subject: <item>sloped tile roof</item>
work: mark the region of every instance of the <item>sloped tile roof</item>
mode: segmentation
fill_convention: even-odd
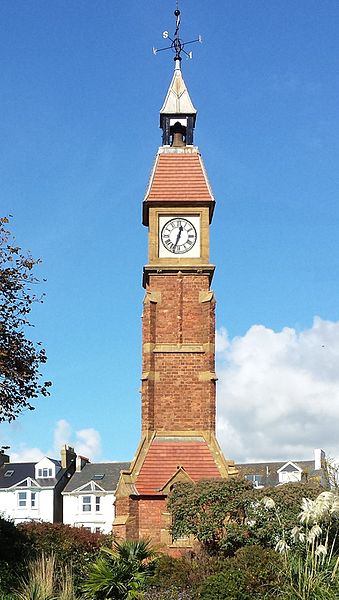
[[[167,200],[172,201],[201,201],[214,202],[213,196],[209,185],[200,154],[196,153],[187,154],[177,153],[163,153],[158,155],[155,167],[152,173],[149,186],[145,197],[145,201]]]
[[[16,485],[28,477],[35,480],[35,465],[38,463],[5,463],[0,468],[0,489],[7,489]],[[66,470],[61,468],[56,475],[56,478],[37,478],[36,481],[40,487],[54,487],[64,474]],[[10,477],[5,477],[6,471],[10,471],[14,471]],[[60,461],[53,461],[58,466],[60,466]]]
[[[303,473],[307,473],[310,477],[317,472],[314,471],[314,461],[310,460],[304,461],[288,461],[253,463],[244,463],[235,465],[238,470],[240,475],[245,477],[247,475],[260,475],[262,479],[262,485],[266,487],[275,486],[279,484],[279,477],[278,470],[289,462],[292,462],[300,468]]]
[[[106,491],[114,492],[116,489],[121,470],[126,470],[130,467],[130,462],[110,462],[106,463],[87,463],[80,472],[75,472],[67,484],[62,493],[70,493],[92,481],[95,481],[100,487]],[[95,479],[95,476],[100,474],[104,475],[104,477],[100,479]]]
[[[206,479],[220,478],[220,474],[211,451],[206,441],[201,438],[197,438],[194,442],[191,437],[187,442],[184,438],[173,439],[175,440],[167,439],[155,438],[150,447],[135,483],[137,490],[139,494],[157,494],[165,485],[176,472],[179,467],[183,468],[191,479],[195,482]]]

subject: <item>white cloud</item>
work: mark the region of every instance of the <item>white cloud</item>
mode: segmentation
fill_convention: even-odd
[[[58,455],[62,446],[66,444],[72,445],[70,441],[71,439],[71,427],[69,423],[65,420],[61,418],[56,424],[53,435],[54,443],[53,445],[54,451],[58,457]]]
[[[218,437],[226,456],[237,461],[313,458],[313,448],[323,447],[329,455],[339,456],[339,322],[326,321],[316,316],[312,327],[302,332],[287,327],[278,333],[261,325],[253,325],[244,336],[229,339],[226,330],[219,330],[218,337]]]
[[[73,433],[71,425],[68,421],[61,419],[56,423],[53,435],[53,449],[48,449],[44,450],[39,448],[34,447],[30,448],[23,444],[16,450],[9,450],[11,462],[36,462],[46,455],[52,458],[59,459],[61,447],[66,444],[74,447],[76,453],[87,457],[92,461],[97,460],[101,454],[101,437],[99,432],[93,428],[83,429]]]
[[[45,455],[41,449],[37,448],[29,448],[22,444],[17,451],[17,452],[9,450],[10,462],[14,463],[17,462],[38,462]]]
[[[98,431],[92,428],[76,431],[76,440],[74,444],[77,453],[83,456],[85,456],[93,460],[101,454],[101,439],[100,435]]]

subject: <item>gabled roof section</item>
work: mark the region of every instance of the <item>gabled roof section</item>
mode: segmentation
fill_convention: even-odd
[[[93,490],[93,485],[98,487],[96,489],[109,492],[114,492],[117,486],[117,485],[121,470],[125,470],[129,468],[130,462],[111,462],[107,463],[87,463],[80,472],[75,472],[67,484],[62,493],[72,493],[89,489]],[[96,479],[96,475],[103,475],[100,480]]]
[[[263,487],[272,487],[279,484],[279,473],[289,464],[294,465],[291,470],[295,472],[300,469],[302,472],[302,481],[312,479],[317,473],[314,469],[314,460],[298,461],[288,461],[252,463],[248,463],[236,464],[240,475],[245,477],[248,475],[259,475],[261,478]]]
[[[176,61],[176,66],[168,91],[162,107],[159,114],[176,114],[195,115],[197,112],[192,102],[182,75],[180,67],[180,61]]]
[[[148,209],[151,204],[161,203],[161,206],[167,205],[172,205],[179,206],[183,204],[194,206],[209,206],[210,210],[210,220],[212,216],[215,202],[201,156],[197,149],[193,148],[191,152],[177,152],[167,151],[158,153],[151,175],[149,183],[144,200],[143,215],[143,224],[148,226]]]
[[[37,463],[6,463],[0,467],[0,489],[8,489],[19,485],[28,478],[34,481],[38,487],[42,488],[49,487],[54,487],[64,474],[66,469],[60,469],[55,478],[43,478],[39,479],[39,483],[36,482],[35,477],[35,468]],[[6,477],[5,473],[10,470],[14,471],[10,477]]]
[[[221,476],[213,455],[207,443],[203,438],[199,437],[186,438],[156,437],[152,442],[135,482],[136,488],[139,494],[148,495],[164,494],[163,490],[173,477],[177,471],[185,472],[185,476],[195,482],[205,479],[220,479]]]
[[[302,468],[298,466],[298,465],[291,461],[288,461],[281,467],[277,470],[278,473],[283,472],[302,472]]]

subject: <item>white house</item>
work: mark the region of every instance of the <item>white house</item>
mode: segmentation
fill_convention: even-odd
[[[0,467],[0,513],[6,518],[10,518],[16,523],[27,521],[63,522],[63,510],[61,492],[74,472],[76,456],[72,447],[64,446],[61,451],[61,461],[45,457],[36,463],[10,463],[8,457],[3,454],[1,458],[3,463]]]
[[[125,470],[129,468],[129,463],[123,462],[89,463],[84,457],[78,456],[77,461],[76,471],[62,492],[63,500],[63,517],[64,523],[75,526],[88,528],[93,532],[99,532],[107,533],[111,532],[114,518],[114,510],[115,492],[120,474],[121,470]]]
[[[323,450],[319,449],[314,449],[314,460],[300,461],[296,460],[284,462],[271,462],[249,463],[237,464],[236,467],[241,475],[251,482],[255,488],[261,488],[281,485],[285,483],[314,481],[324,485],[328,484],[328,477],[325,454]]]

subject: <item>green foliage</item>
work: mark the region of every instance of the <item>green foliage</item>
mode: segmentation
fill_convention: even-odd
[[[24,256],[21,252],[21,248],[15,245],[11,239],[11,234],[5,229],[9,220],[6,216],[0,219],[0,421],[13,421],[23,409],[34,410],[31,401],[41,395],[45,396],[49,395],[50,382],[39,383],[40,377],[39,368],[47,359],[45,352],[40,343],[36,345],[26,337],[25,330],[31,325],[28,318],[33,303],[42,302],[42,298],[32,293],[32,287],[39,282],[33,274],[33,269],[41,261],[33,259],[30,255]]]
[[[23,562],[25,558],[24,544],[26,537],[17,528],[12,521],[0,517],[0,588],[1,592],[9,591],[16,582],[17,578],[23,573]]]
[[[200,593],[200,600],[248,600],[249,597],[244,587],[244,581],[241,572],[233,569],[209,577],[205,582]]]
[[[53,553],[56,559],[57,567],[57,576],[59,580],[62,578],[62,565],[68,565],[72,567],[75,589],[79,591],[84,580],[87,576],[90,566],[96,558],[101,547],[111,543],[111,536],[98,533],[92,533],[88,530],[84,528],[77,528],[62,524],[40,523],[24,523],[17,526],[19,530],[25,537],[24,550],[28,559],[34,559],[38,557],[43,553],[46,555]]]
[[[281,486],[261,490],[256,493],[256,502],[249,504],[247,508],[247,524],[249,524],[249,539],[251,543],[258,544],[265,547],[275,547],[278,540],[280,539],[282,530],[287,531],[293,528],[297,521],[302,500],[305,496],[314,500],[323,489],[318,485],[298,483],[289,483]],[[269,497],[274,501],[276,509],[276,518],[272,518],[272,514],[266,510],[262,501],[264,497]]]
[[[12,600],[77,600],[74,589],[71,571],[67,565],[57,565],[55,557],[52,553],[46,557],[43,553],[39,558],[29,563],[27,574],[22,580],[17,592],[13,593]],[[61,569],[62,577],[58,577]]]
[[[169,508],[172,513],[172,531],[174,538],[192,534],[207,548],[210,554],[218,552],[221,540],[225,538],[228,522],[244,525],[247,507],[253,500],[254,490],[249,482],[239,479],[229,479],[225,481],[219,480],[203,481],[196,484],[182,483],[176,485],[169,499]]]
[[[153,570],[153,566],[157,556],[148,539],[138,541],[124,541],[120,543],[116,542],[113,545],[113,549],[106,548],[102,548],[102,555],[91,566],[87,580],[83,587],[84,597],[90,600],[102,600],[112,598],[115,600],[131,600],[135,598],[142,598],[144,589],[149,578]]]
[[[156,588],[161,589],[164,587],[166,589],[173,587],[180,588],[184,588],[190,586],[193,569],[193,565],[191,560],[184,556],[179,558],[175,558],[167,555],[162,555],[156,563],[153,576],[151,581],[151,585]]]
[[[20,588],[16,595],[17,600],[56,600],[55,591],[55,559],[54,555],[47,556],[43,555],[38,559],[29,564],[27,576],[23,580],[21,583]]]
[[[297,517],[301,500],[305,495],[314,499],[322,488],[316,485],[293,483],[267,490],[255,490],[249,482],[239,479],[230,479],[225,481],[205,481],[194,484],[183,483],[175,486],[169,500],[169,507],[172,513],[172,533],[175,538],[192,534],[203,544],[208,553],[212,555],[223,552],[224,556],[231,556],[239,548],[245,545],[259,545],[274,548],[280,535],[281,526],[285,528],[293,527]],[[276,499],[279,510],[280,523],[271,518],[260,502],[264,495],[269,493],[272,498]]]
[[[220,572],[224,566],[224,561],[215,556],[212,557],[203,552],[201,552],[193,557],[185,556],[178,558],[171,557],[166,555],[160,557],[155,566],[154,574],[149,583],[150,587],[145,596],[146,599],[153,598],[152,594],[157,598],[184,598],[195,595],[200,588],[203,581],[211,575]]]
[[[339,530],[339,495],[337,489],[336,492],[325,491],[320,493],[315,500],[303,498],[299,515],[299,523],[289,532],[281,527],[281,538],[276,545],[276,549],[284,556],[285,568],[289,583],[289,597],[298,600],[315,600],[339,598],[339,555],[337,543]],[[281,521],[277,506],[271,498],[266,498],[263,502],[267,509],[280,525]]]
[[[271,599],[280,597],[281,584],[280,577],[282,566],[279,556],[272,550],[254,546],[248,546],[237,551],[235,555],[225,560],[223,571],[206,579],[202,586],[199,597],[202,600],[215,600],[227,598],[229,600],[249,600],[252,598],[269,598]]]

